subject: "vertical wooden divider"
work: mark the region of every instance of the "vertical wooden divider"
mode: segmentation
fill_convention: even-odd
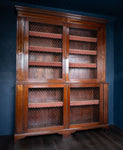
[[[23,41],[24,35],[24,18],[22,17],[18,17],[17,20],[17,41],[16,56],[16,61],[17,59],[16,64],[16,81],[23,81],[24,75],[24,70],[23,72],[24,68],[23,62],[24,58],[24,39]]]
[[[98,80],[101,82],[105,82],[106,78],[106,73],[105,75],[106,69],[106,27],[102,27],[98,29],[98,42],[97,49],[98,47],[97,55],[98,53],[98,57],[97,61],[98,60],[97,66],[98,74],[97,72],[98,77]]]
[[[101,75],[100,70],[101,72],[101,63],[103,62],[100,62],[101,56],[101,51],[100,53],[101,47],[101,36],[102,32],[101,34],[101,28],[98,29],[97,42],[97,78],[100,82]]]
[[[63,45],[62,58],[62,76],[63,80],[66,80],[66,28],[64,24],[63,25]]]
[[[69,26],[67,24],[66,31],[66,81],[69,81]]]
[[[108,85],[109,86],[106,82],[106,84],[104,84],[104,124],[107,124],[108,122],[108,114],[107,116],[108,112],[108,87],[109,89]]]
[[[101,60],[99,60],[103,62],[102,65],[102,69],[103,71],[101,73],[101,81],[104,82],[106,81],[106,24],[102,29],[102,42],[101,46],[102,44],[101,56]]]
[[[25,28],[24,41],[24,57],[25,55],[24,60],[24,75],[25,81],[28,81],[28,70],[29,72],[28,64],[29,50],[29,22],[26,18],[25,23]]]
[[[103,84],[100,84],[100,108],[99,106],[100,116],[99,114],[100,118],[100,122],[102,125],[103,121],[103,104],[104,106],[103,99]]]
[[[15,118],[16,116],[15,121],[15,132],[18,133],[23,133],[23,118],[24,120],[23,116],[24,118],[23,113],[23,85],[16,85],[16,108],[15,113],[16,111],[16,114]]]
[[[24,107],[23,105],[24,109],[23,113],[24,119],[23,123],[24,121],[24,123],[23,127],[24,125],[24,132],[27,132],[28,126],[28,87],[26,86],[24,86]]]
[[[67,109],[67,88],[65,84],[64,89],[64,96],[63,109],[64,107],[63,112],[63,120],[64,128],[67,128],[67,112],[68,114]]]
[[[67,106],[68,112],[68,117],[67,126],[69,129],[70,123],[70,85],[67,85],[67,95],[68,93],[67,98],[68,102]]]

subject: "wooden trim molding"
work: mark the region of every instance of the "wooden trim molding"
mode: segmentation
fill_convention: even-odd
[[[72,21],[74,21],[73,19],[79,20],[93,22],[100,23],[104,24],[108,22],[108,20],[99,18],[85,16],[81,15],[66,13],[54,11],[40,9],[34,8],[25,7],[21,6],[15,5],[17,12],[18,10],[18,14],[19,16],[23,16],[27,17],[27,14],[25,13],[30,13],[31,16],[31,13],[33,17],[33,14],[44,15],[50,15],[56,17],[63,17],[63,20],[70,19],[72,19]],[[71,20],[70,20],[67,22],[71,22]]]
[[[48,131],[50,130],[46,131],[48,130],[42,132],[42,131],[33,132],[29,133],[28,131],[28,133],[16,134],[15,133],[14,140],[16,142],[20,139],[22,139],[29,136],[34,136],[38,135],[51,134],[55,133],[62,134],[66,132],[70,134],[76,132],[77,131],[89,129],[87,130],[91,129],[100,128],[109,128],[109,125],[107,124],[103,125],[105,124],[101,125],[94,126],[84,127],[74,128],[64,129],[56,130],[52,130]]]

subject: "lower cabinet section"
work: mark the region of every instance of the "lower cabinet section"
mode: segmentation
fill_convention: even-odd
[[[77,124],[91,123],[96,122],[100,122],[101,124],[103,117],[103,112],[99,110],[103,110],[103,86],[101,85],[87,84],[89,85],[78,84],[80,85],[73,85],[69,86],[70,94],[70,125]]]
[[[45,107],[47,108],[29,108],[28,111],[28,129],[37,128],[50,127],[55,126],[59,126],[63,125],[63,107],[55,107],[49,108]]]
[[[70,109],[70,125],[75,124],[81,124],[86,123],[99,122],[99,107],[98,105],[94,105],[88,106],[89,105],[85,106],[72,106]]]
[[[33,128],[49,127],[63,125],[63,112],[64,94],[64,89],[63,87],[59,87],[57,88],[53,86],[54,87],[36,87],[28,88],[28,129]]]
[[[26,136],[34,135],[47,134],[55,133],[66,134],[74,132],[78,130],[88,129],[93,128],[99,127],[107,125],[108,99],[108,95],[107,91],[108,85],[106,84],[89,84],[84,84],[51,84],[29,85],[17,85],[16,90],[17,88],[16,95],[16,121],[15,140],[22,138]]]

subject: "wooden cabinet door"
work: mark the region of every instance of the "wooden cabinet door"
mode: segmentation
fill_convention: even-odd
[[[75,24],[69,24],[67,30],[67,59],[68,57],[67,65],[65,65],[69,68],[67,68],[68,72],[67,76],[67,80],[73,82],[71,81],[84,82],[93,82],[105,81],[105,53],[106,49],[105,44],[105,27],[99,27],[89,24],[91,25],[88,25],[83,22],[82,23],[77,25]]]
[[[68,89],[69,93],[68,99],[70,108],[69,113],[69,122],[70,128],[81,127],[95,126],[103,123],[103,85],[101,84],[71,84]]]
[[[48,131],[62,129],[65,127],[66,121],[66,86],[62,84],[43,84],[41,85],[25,85],[24,87],[23,112],[23,126],[24,132],[29,132]]]
[[[18,19],[18,39],[17,46],[20,47],[20,40],[22,43],[23,47],[21,51],[20,52],[20,48],[17,48],[17,59],[20,59],[18,64],[17,62],[17,71],[18,77],[17,75],[17,80],[21,81],[46,82],[63,82],[65,79],[65,29],[64,24],[59,21],[53,20],[54,19],[48,20],[43,18],[39,19],[32,19],[24,18],[24,19],[20,17],[20,19]],[[22,75],[23,73],[23,77],[20,73],[20,68],[21,70]],[[22,59],[20,56],[21,54],[23,57]],[[21,31],[20,33],[19,31],[20,29]]]

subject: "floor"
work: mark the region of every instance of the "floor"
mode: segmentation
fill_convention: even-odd
[[[120,130],[119,128],[112,126],[109,130],[99,129],[84,131],[80,131],[75,133],[68,137],[64,138],[60,135],[56,134],[50,135],[46,135],[31,137],[26,138],[19,141],[15,144],[13,142],[13,137],[11,136],[4,136],[0,137],[0,150],[123,150],[123,130]]]

